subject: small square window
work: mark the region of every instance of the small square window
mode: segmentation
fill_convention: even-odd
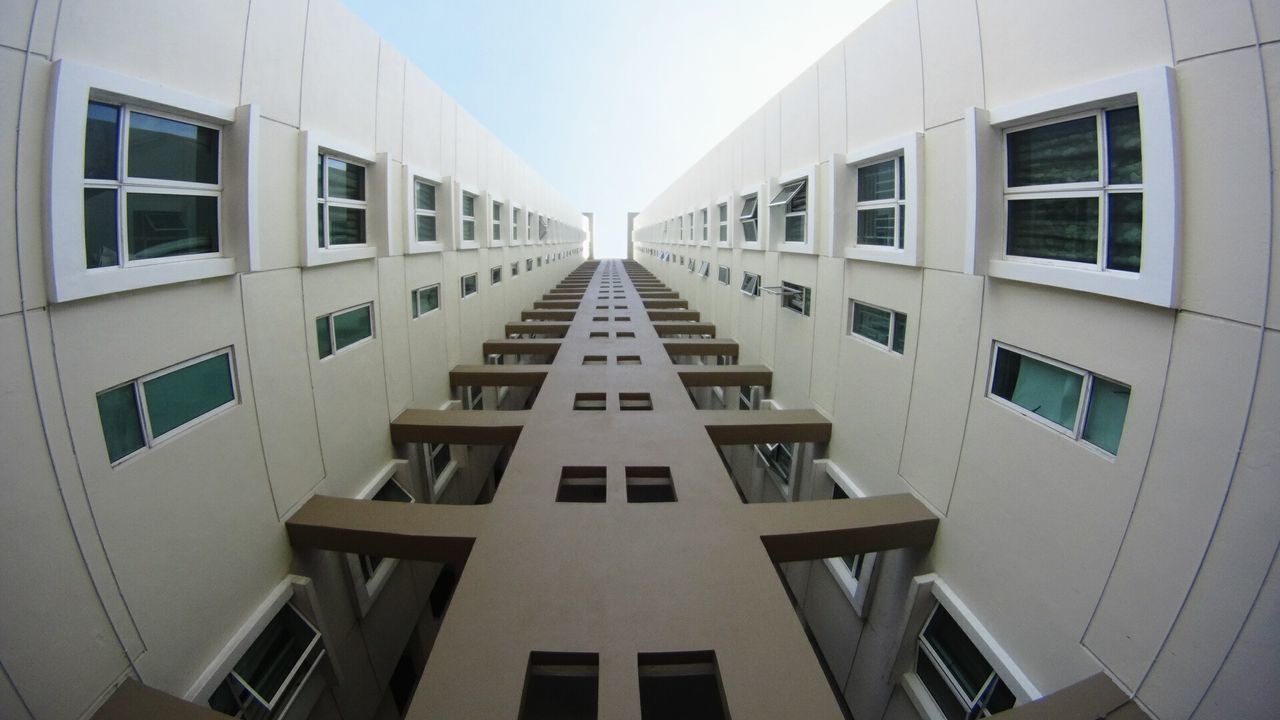
[[[317,344],[319,357],[323,359],[373,336],[372,303],[366,304],[318,317],[316,321]]]
[[[589,333],[589,338],[609,338],[609,333],[604,331],[593,331]]]
[[[900,249],[904,248],[906,216],[905,182],[905,161],[902,156],[857,167],[856,246],[884,247]]]
[[[366,244],[366,218],[367,204],[365,166],[333,155],[322,152],[317,156],[319,185],[317,190],[318,212],[319,248],[328,248]]]
[[[417,318],[439,308],[439,284],[434,284],[426,287],[419,288],[413,291],[411,299],[411,305],[412,317]]]
[[[760,296],[760,275],[753,273],[744,271],[741,286],[741,292],[747,295],[758,297]]]
[[[476,273],[472,273],[467,275],[462,276],[460,280],[460,295],[464,298],[478,293],[478,282]]]
[[[317,629],[291,605],[285,603],[236,663],[231,672],[213,691],[207,702],[211,708],[223,713],[239,717],[268,717],[279,708],[288,707],[324,654],[324,647]]]
[[[851,334],[857,335],[900,354],[904,353],[907,316],[898,312],[851,300],[850,323]]]
[[[469,192],[463,191],[461,197],[462,242],[472,242],[476,241],[475,228],[476,219],[475,214],[475,207],[477,196]]]
[[[618,322],[628,322],[631,320],[630,316],[615,316],[613,319]]]
[[[747,243],[753,243],[757,242],[758,218],[757,196],[754,194],[744,196],[739,215],[739,221],[741,224],[743,232],[743,241]]]
[[[784,212],[784,241],[790,243],[803,243],[807,241],[807,179],[802,179],[785,183],[770,202],[770,208],[778,207]]]
[[[555,502],[600,503],[606,502],[607,494],[607,477],[606,468],[602,466],[595,467],[562,467],[561,474]]]
[[[669,467],[629,467],[625,468],[627,499],[628,503],[676,502],[676,498],[671,473]]]
[[[414,186],[414,230],[416,243],[431,243],[438,242],[436,200],[438,184],[416,176],[413,180]]]
[[[986,717],[1013,707],[1016,701],[1012,692],[975,645],[942,605],[938,605],[919,636],[915,671],[922,684],[946,717]]]
[[[653,408],[651,397],[649,393],[620,393],[619,396],[620,409],[626,411],[651,411]]]
[[[573,407],[574,410],[588,411],[602,411],[606,410],[607,404],[605,393],[576,393],[574,398]]]
[[[729,266],[721,265],[718,268],[718,282],[725,285],[730,285],[730,270]]]
[[[609,321],[610,318],[606,316],[595,316],[591,319],[596,322],[604,322]]]
[[[526,272],[532,271],[534,267],[534,262],[532,258],[527,258],[525,262],[526,266]]]
[[[491,285],[499,284],[502,280],[502,268],[500,265],[492,267],[490,271]]]
[[[540,720],[552,718],[570,718],[593,719],[598,716],[599,690],[599,656],[595,653],[532,651],[530,655],[518,720]]]

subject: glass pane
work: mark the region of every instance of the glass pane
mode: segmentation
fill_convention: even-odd
[[[742,211],[740,215],[740,219],[748,220],[756,218],[756,208],[757,200],[754,195],[744,200]]]
[[[464,193],[462,199],[462,215],[465,217],[474,217],[475,212],[474,209],[475,196]]]
[[[138,260],[218,252],[218,198],[211,196],[195,196],[141,193],[128,193],[126,197],[127,211],[128,252],[130,260]]]
[[[805,242],[805,235],[806,215],[799,215],[785,217],[785,242],[797,242],[801,243]]]
[[[118,143],[119,107],[97,102],[88,102],[85,139],[84,178],[116,180],[118,167]]]
[[[1007,133],[1008,186],[1012,187],[1062,183],[1099,181],[1097,123],[1096,117],[1090,116],[1073,120]]]
[[[957,683],[964,694],[969,698],[974,698],[982,689],[992,672],[991,666],[950,615],[943,607],[939,607],[921,636],[942,662],[943,666]]]
[[[501,224],[496,222],[492,225],[492,239],[495,241],[501,241]]]
[[[328,242],[330,246],[343,245],[356,245],[365,243],[365,210],[359,209],[328,205],[329,222],[328,231]]]
[[[105,441],[110,461],[114,462],[145,446],[145,442],[136,400],[134,385],[131,383],[114,389],[102,392],[97,395],[97,402]]]
[[[439,289],[437,285],[420,290],[418,295],[419,303],[418,308],[419,314],[424,314],[437,308],[439,303]]]
[[[325,156],[328,179],[328,197],[336,199],[344,199],[361,201],[365,200],[365,167],[333,157]]]
[[[219,130],[137,112],[129,114],[128,159],[128,173],[130,177],[147,178],[216,184],[218,180],[218,160]]]
[[[900,354],[904,352],[906,328],[906,316],[900,313],[893,314],[893,331],[892,350]]]
[[[331,355],[333,351],[332,346],[329,323],[329,316],[324,316],[316,319],[316,329],[318,349],[318,357],[323,358]]]
[[[998,348],[992,384],[992,393],[1069,430],[1074,430],[1083,378],[1080,374],[1021,354],[1004,348]]]
[[[882,345],[888,346],[890,338],[890,312],[888,311],[855,302],[854,306],[852,326],[855,333]]]
[[[892,247],[896,245],[895,219],[896,211],[894,207],[857,210],[857,244],[864,245]]]
[[[1016,702],[1016,698],[1003,681],[997,678],[988,696],[985,706],[986,709],[993,714],[1013,708]]]
[[[725,222],[727,219],[727,204],[720,204],[718,207],[718,217],[720,222]]]
[[[1106,265],[1108,269],[1140,272],[1141,258],[1143,207],[1143,195],[1139,193],[1108,193],[1108,243]]]
[[[1084,440],[1114,455],[1117,451],[1122,432],[1131,391],[1129,387],[1098,377],[1094,377],[1082,436]]]
[[[807,199],[807,182],[802,182],[798,187],[788,203],[787,207],[788,211],[798,212],[806,209]]]
[[[86,188],[84,192],[84,207],[86,267],[90,269],[117,265],[119,261],[118,252],[117,190]]]
[[[318,236],[317,234],[318,246],[322,248],[325,247],[325,224],[324,220],[325,204],[322,200],[317,207],[318,215],[317,220]]]
[[[371,306],[364,306],[333,316],[334,345],[335,350],[340,350],[372,335]]]
[[[728,229],[727,224],[721,224],[719,227],[719,243],[726,243],[728,239],[727,235]]]
[[[1097,262],[1099,198],[1094,197],[1075,197],[1020,200],[1012,199],[1008,200],[1007,239],[1006,254],[1010,255],[1093,264]]]
[[[895,160],[889,160],[880,163],[859,167],[857,181],[858,187],[857,198],[858,202],[893,199],[895,195]]]
[[[473,241],[475,238],[474,221],[468,220],[464,220],[462,224],[463,230],[463,241]]]
[[[416,209],[432,211],[436,210],[435,203],[435,186],[429,183],[419,180],[415,181],[415,203]]]
[[[449,445],[446,444],[442,445],[428,445],[431,455],[431,463],[434,477],[437,481],[445,470],[451,461],[451,450]]]
[[[436,233],[436,217],[425,215],[416,215],[417,237],[417,242],[435,242],[437,238]]]
[[[967,708],[961,704],[932,661],[923,650],[917,650],[916,674],[947,720],[967,720]]]
[[[756,233],[756,223],[753,221],[743,223],[744,239],[745,242],[756,242],[757,238]]]
[[[400,485],[393,480],[387,482],[376,492],[372,498],[373,500],[389,502],[412,503],[413,499]]]
[[[315,632],[306,624],[290,606],[285,604],[236,664],[234,670],[244,683],[268,701],[273,700],[283,687],[285,680],[302,659],[308,645],[315,636]]]
[[[143,382],[143,389],[152,436],[158,437],[234,400],[235,396],[231,373],[229,354],[220,354]]]
[[[1106,112],[1107,132],[1108,180],[1109,184],[1136,184],[1142,182],[1142,162],[1139,112],[1137,106]]]

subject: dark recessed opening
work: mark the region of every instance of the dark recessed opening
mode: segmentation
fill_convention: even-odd
[[[602,331],[592,331],[589,335],[590,338],[608,338],[610,333]]]
[[[637,355],[620,355],[616,357],[616,364],[621,365],[637,365],[641,364],[641,358]]]
[[[626,467],[626,485],[627,499],[628,503],[675,502],[676,498],[670,468],[663,466]]]
[[[617,316],[613,319],[616,321],[624,322],[628,322],[632,319],[628,316]]]
[[[445,564],[441,569],[436,581],[429,594],[429,601],[433,617],[437,619],[441,618],[445,612],[458,582],[458,574],[452,565]]]
[[[651,397],[649,393],[619,393],[619,397],[620,409],[626,411],[651,411],[653,408]]]
[[[582,365],[603,365],[607,363],[607,356],[599,355],[587,355],[583,357]]]
[[[634,338],[636,334],[632,331],[621,331],[615,333],[615,338]]]
[[[609,306],[606,304],[602,304],[604,305],[596,305],[596,309],[608,309]]]
[[[556,497],[556,502],[602,503],[606,501],[607,490],[606,483],[606,467],[562,467],[561,475]]]
[[[728,716],[714,651],[694,651],[665,653],[638,653],[638,665],[642,720],[725,720]]]
[[[614,308],[617,309],[626,309],[630,306],[624,305],[615,305]]]
[[[593,321],[601,322],[610,320],[609,319],[609,318],[605,316],[595,316],[594,318],[593,316]]]
[[[595,720],[598,715],[598,689],[599,661],[597,653],[566,653],[533,651],[530,655],[519,716],[519,720]]]
[[[606,409],[606,397],[604,393],[577,393],[574,398],[573,410],[602,411]]]

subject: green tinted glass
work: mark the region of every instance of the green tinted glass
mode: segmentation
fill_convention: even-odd
[[[1143,195],[1139,193],[1108,193],[1108,242],[1106,264],[1108,269],[1139,272],[1141,264],[1143,209]]]
[[[464,193],[462,199],[462,215],[465,217],[474,217],[475,213],[474,207],[475,201],[475,196]]]
[[[1131,391],[1129,387],[1098,377],[1094,377],[1082,438],[1086,441],[1112,454],[1116,454],[1121,437]]]
[[[214,184],[218,183],[218,158],[219,130],[137,112],[129,114],[128,163],[128,176],[138,178],[148,178]]]
[[[1008,133],[1007,138],[1008,186],[1013,187],[1063,183],[1094,182],[1099,180],[1097,122],[1095,115]]]
[[[890,321],[891,315],[889,311],[858,303],[854,304],[852,327],[855,333],[882,345],[888,346],[890,339]]]
[[[862,245],[894,247],[897,243],[895,228],[895,217],[898,211],[893,207],[857,210],[857,243]]]
[[[805,242],[805,232],[806,216],[791,216],[785,218],[785,242],[797,242],[801,243]]]
[[[439,304],[439,286],[433,286],[419,290],[419,314],[424,314],[438,308]]]
[[[1137,184],[1142,182],[1142,159],[1139,111],[1137,106],[1106,112],[1107,132],[1108,180],[1109,184]]]
[[[126,211],[129,259],[139,260],[218,252],[218,198],[211,196],[200,196],[129,192],[126,197]]]
[[[419,180],[415,181],[415,205],[418,210],[434,211],[436,209],[435,204],[435,186],[429,183]]]
[[[900,354],[904,352],[906,328],[906,316],[900,313],[895,313],[893,317],[893,329],[892,350]]]
[[[896,195],[895,184],[895,173],[896,159],[864,166],[858,168],[858,187],[857,198],[859,202],[894,199]]]
[[[118,135],[120,107],[97,102],[89,102],[87,111],[85,141],[84,178],[116,180],[118,169]]]
[[[992,385],[992,393],[1069,430],[1074,430],[1083,380],[1081,374],[999,347],[997,355]]]
[[[416,215],[417,238],[418,242],[435,242],[437,238],[436,231],[436,219],[434,216]]]
[[[329,198],[361,201],[365,199],[365,167],[336,158],[325,156],[328,179],[327,192]]]
[[[332,354],[333,352],[329,322],[329,316],[324,316],[316,319],[316,328],[318,352],[318,357],[323,358]]]
[[[475,241],[475,229],[473,220],[464,220],[462,224],[463,228],[463,241]]]
[[[372,335],[372,319],[370,306],[363,306],[333,316],[334,350],[340,350]]]
[[[138,409],[134,384],[129,384],[97,394],[97,402],[104,436],[110,461],[114,462],[145,446],[145,441]]]
[[[234,400],[235,396],[231,374],[230,355],[223,353],[145,381],[142,384],[152,436],[158,437]]]
[[[84,234],[87,269],[114,266],[119,263],[117,234],[118,230],[117,205],[117,191],[113,189],[88,188],[84,190]]]
[[[1013,199],[1008,200],[1007,237],[1006,254],[1014,256],[1031,257],[1073,262],[1092,263],[1097,262],[1099,202],[1097,197],[1069,197],[1065,198]]]
[[[330,246],[345,245],[356,245],[365,243],[365,211],[361,209],[342,207],[331,205],[328,208],[329,223],[328,228],[328,242]]]

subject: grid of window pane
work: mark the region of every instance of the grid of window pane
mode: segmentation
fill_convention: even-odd
[[[864,245],[893,247],[898,244],[897,234],[895,223],[897,212],[895,207],[885,207],[882,208],[861,209],[857,211],[857,244]]]
[[[144,381],[142,385],[152,437],[157,438],[235,400],[229,353],[223,353]]]
[[[461,296],[464,297],[477,293],[478,289],[477,277],[474,273],[462,277],[460,282],[461,286]]]
[[[1007,160],[1008,186],[1013,187],[1099,181],[1097,117],[1090,116],[1014,132],[1007,133]]]

